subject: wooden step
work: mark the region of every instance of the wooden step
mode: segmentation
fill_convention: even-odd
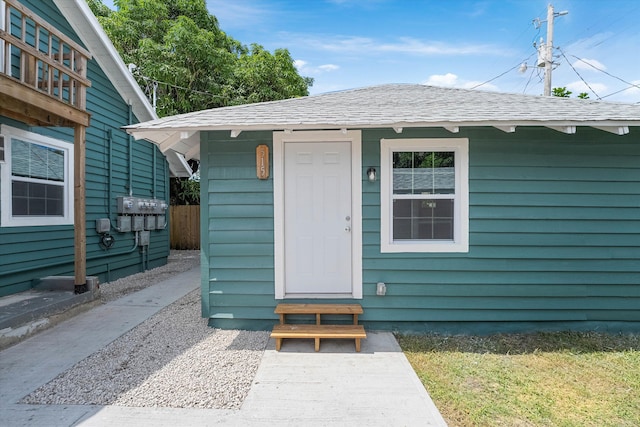
[[[281,324],[274,326],[271,337],[276,339],[276,350],[279,351],[281,347],[282,339],[287,338],[313,338],[315,341],[315,351],[319,351],[321,338],[346,339],[355,339],[356,352],[360,352],[360,340],[367,337],[363,325],[320,325],[298,324]]]
[[[290,314],[312,314],[316,315],[316,324],[320,325],[321,321],[320,317],[322,314],[343,315],[353,315],[353,325],[358,325],[358,315],[364,313],[361,304],[278,304],[273,312],[280,315],[280,324],[285,324],[285,315]]]

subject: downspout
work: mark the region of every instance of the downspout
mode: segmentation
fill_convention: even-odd
[[[168,162],[164,162],[164,169],[165,197],[167,201],[167,205],[169,205],[165,211],[165,230],[167,230],[167,250],[169,254],[171,247],[170,238],[171,233],[170,230],[170,226],[169,222],[171,209],[170,206],[170,175]]]
[[[133,176],[132,178],[133,170],[133,158],[132,160],[133,152],[133,137],[128,133],[128,161],[129,165],[128,172],[129,181],[128,186],[129,192],[129,196],[133,196]],[[130,102],[128,105],[128,125],[133,124],[133,110]]]
[[[157,171],[156,172],[157,164],[156,166],[157,159],[157,148],[154,143],[153,145],[152,143],[153,156],[153,160],[152,165],[153,165],[152,176],[153,183],[152,190],[152,197],[156,197],[156,187]]]
[[[108,129],[107,135],[108,149],[108,177],[107,175],[108,197],[107,201],[108,207],[108,217],[111,222],[112,215],[112,209],[111,205],[112,197],[112,173],[113,163],[112,159],[113,155],[112,149],[113,141],[113,134],[112,129]]]

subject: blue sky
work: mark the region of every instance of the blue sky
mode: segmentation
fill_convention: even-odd
[[[218,18],[221,28],[229,35],[245,44],[257,43],[272,51],[277,48],[288,48],[301,74],[315,79],[311,94],[386,83],[417,83],[538,95],[543,93],[543,69],[535,67],[537,54],[533,44],[546,39],[546,21],[537,29],[533,19],[546,20],[548,0],[486,0],[482,1],[438,0],[207,0],[208,10]],[[552,3],[556,12],[570,12],[555,19],[554,44],[557,65],[552,73],[552,87],[566,87],[575,93],[588,92],[591,99],[639,103],[640,88],[626,89],[632,84],[640,85],[640,2],[636,0],[558,0]],[[522,63],[527,64],[527,71],[518,72]]]

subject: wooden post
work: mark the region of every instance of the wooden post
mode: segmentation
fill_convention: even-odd
[[[75,283],[75,293],[82,293],[87,291],[86,280],[86,208],[85,168],[86,128],[81,125],[76,125],[74,129],[74,223]]]

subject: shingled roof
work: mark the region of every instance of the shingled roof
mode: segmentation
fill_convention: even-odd
[[[126,130],[137,138],[145,138],[155,141],[164,149],[172,148],[190,157],[197,157],[198,130],[229,130],[232,136],[248,130],[283,130],[393,128],[397,131],[411,127],[442,127],[457,133],[460,127],[473,126],[492,126],[512,133],[518,126],[544,126],[568,133],[575,133],[578,126],[590,126],[621,135],[628,133],[629,126],[640,126],[640,105],[565,98],[536,96],[439,87],[414,84],[388,84],[284,100],[227,107],[173,116],[129,126]]]

